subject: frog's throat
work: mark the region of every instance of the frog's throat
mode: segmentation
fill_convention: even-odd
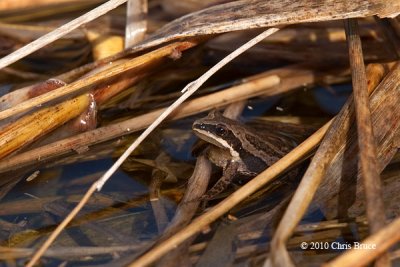
[[[217,136],[212,134],[209,132],[198,129],[194,129],[195,133],[202,139],[216,146],[222,148],[227,149],[229,150],[233,160],[239,159],[240,157],[239,153],[232,148],[227,141]]]

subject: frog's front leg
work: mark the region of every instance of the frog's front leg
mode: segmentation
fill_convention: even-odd
[[[222,177],[216,182],[212,188],[205,193],[201,198],[202,201],[208,201],[213,199],[219,194],[225,190],[230,185],[237,174],[238,166],[239,168],[239,163],[234,161],[230,161],[225,168],[224,168]]]

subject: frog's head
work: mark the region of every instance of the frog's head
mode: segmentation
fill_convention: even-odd
[[[237,150],[239,149],[241,143],[236,133],[236,129],[239,125],[239,123],[233,120],[226,118],[221,114],[217,111],[212,111],[207,117],[196,120],[193,124],[192,128],[196,135],[202,139],[212,144],[221,148],[224,148],[230,151],[231,156],[235,159],[239,158],[239,154]]]

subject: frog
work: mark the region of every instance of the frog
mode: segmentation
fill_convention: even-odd
[[[219,111],[214,110],[205,117],[194,121],[192,128],[194,133],[201,139],[207,142],[209,145],[205,153],[210,161],[217,166],[222,168],[222,177],[212,186],[201,199],[206,201],[214,198],[223,191],[239,177],[243,181],[247,181],[254,177],[276,162],[298,145],[295,139],[284,133],[279,131],[260,132],[238,121],[224,117]],[[297,171],[292,169],[289,176],[297,176]]]

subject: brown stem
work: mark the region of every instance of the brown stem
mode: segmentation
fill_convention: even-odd
[[[356,19],[349,19],[345,21],[346,36],[349,48],[350,65],[352,72],[352,79],[356,116],[361,174],[366,195],[367,215],[371,233],[375,233],[385,225],[385,212],[383,200],[381,194],[381,182],[377,160],[377,154],[376,141],[373,134],[367,86],[367,81],[362,53],[361,40],[359,34],[358,24]],[[387,255],[383,255],[376,263],[376,266],[391,266]]]

